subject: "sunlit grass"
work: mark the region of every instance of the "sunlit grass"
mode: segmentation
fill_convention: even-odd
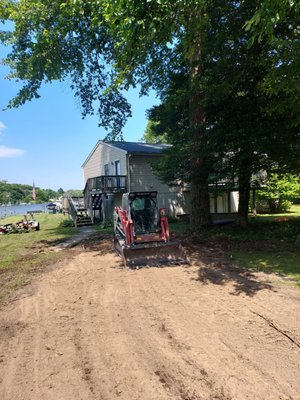
[[[262,271],[268,273],[273,272],[288,276],[295,281],[297,286],[300,287],[300,254],[289,252],[283,252],[273,253],[261,251],[257,251],[253,252],[238,250],[240,251],[232,251],[234,263],[241,267],[258,271]]]
[[[23,233],[1,234],[0,239],[0,301],[4,299],[7,295],[17,288],[22,286],[27,283],[31,273],[34,272],[35,268],[47,260],[58,257],[58,253],[47,251],[48,247],[60,241],[68,238],[72,236],[77,232],[75,228],[71,227],[62,227],[61,224],[67,218],[60,214],[50,214],[43,213],[35,215],[35,219],[40,223],[40,230]],[[15,223],[22,220],[23,216],[11,216],[1,220],[0,224],[11,223]],[[37,251],[36,246],[42,246]]]
[[[45,213],[36,215],[36,219],[40,224],[40,231],[31,231],[24,233],[4,234],[0,235],[0,269],[6,266],[9,266],[25,254],[28,254],[28,249],[38,242],[45,241],[50,244],[55,241],[65,239],[73,235],[77,231],[72,227],[60,227],[60,223],[66,219],[62,214],[48,214]],[[5,219],[6,220],[1,220],[1,224],[17,222],[23,219],[20,217],[12,216]]]
[[[268,273],[273,272],[290,277],[300,288],[300,250],[295,243],[300,233],[300,205],[293,205],[290,211],[282,214],[260,214],[255,217],[249,216],[249,225],[246,230],[234,224],[223,226],[217,226],[204,230],[199,233],[203,240],[203,243],[216,240],[226,243],[228,253],[233,256],[234,263],[240,267],[262,271]],[[176,234],[188,234],[192,231],[189,225],[182,222],[170,223],[170,231]],[[262,251],[252,251],[250,247],[256,245]]]

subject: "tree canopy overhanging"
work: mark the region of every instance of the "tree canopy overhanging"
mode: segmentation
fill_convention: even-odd
[[[239,176],[240,214],[245,223],[247,218],[251,174],[260,169],[276,165],[282,169],[299,171],[300,147],[299,127],[300,115],[299,76],[300,72],[299,17],[297,10],[288,0],[276,0],[282,8],[275,24],[272,18],[274,10],[273,2],[212,0],[98,0],[52,0],[3,0],[0,7],[0,21],[13,21],[13,31],[1,31],[1,42],[11,46],[11,51],[3,63],[11,68],[9,78],[22,81],[24,86],[8,106],[16,107],[38,96],[41,85],[54,80],[67,80],[81,102],[83,115],[98,113],[99,124],[107,129],[111,138],[120,137],[124,124],[130,113],[130,106],[123,94],[126,89],[139,85],[142,94],[146,94],[150,88],[156,90],[162,103],[150,112],[150,116],[156,123],[155,129],[174,145],[165,179],[181,178],[190,180],[193,221],[197,227],[210,223],[208,182],[213,178]],[[269,17],[267,26],[262,24],[262,14]]]
[[[251,176],[262,169],[269,170],[276,167],[279,171],[299,171],[300,150],[299,145],[299,70],[295,67],[299,61],[299,38],[296,31],[292,43],[286,32],[291,28],[285,21],[274,29],[274,40],[252,40],[253,36],[247,31],[241,29],[241,21],[248,20],[255,10],[255,3],[245,1],[234,7],[228,7],[228,3],[215,1],[212,8],[207,8],[209,19],[202,53],[205,67],[200,79],[203,90],[203,104],[206,112],[204,131],[201,142],[201,149],[210,155],[208,162],[210,170],[209,180],[238,177],[240,194],[240,214],[247,219]],[[159,174],[167,180],[177,179],[179,173],[185,181],[191,172],[190,167],[186,160],[194,143],[189,141],[188,132],[189,122],[187,118],[189,107],[188,100],[189,96],[188,79],[184,69],[171,77],[172,83],[168,88],[161,105],[153,107],[148,113],[152,124],[152,136],[166,140],[175,146],[157,168]],[[283,57],[280,53],[280,48],[289,48]]]

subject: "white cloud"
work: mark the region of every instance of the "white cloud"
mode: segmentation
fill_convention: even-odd
[[[0,146],[0,158],[10,158],[22,156],[25,152],[25,151],[21,149],[9,148],[5,146]]]
[[[6,127],[3,122],[0,121],[0,134],[4,133],[3,132],[6,128]]]

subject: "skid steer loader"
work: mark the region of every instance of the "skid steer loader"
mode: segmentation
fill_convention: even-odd
[[[184,264],[189,263],[186,255],[180,243],[176,241],[170,241],[170,237],[168,224],[167,209],[157,207],[157,191],[150,192],[131,192],[123,194],[122,201],[122,207],[116,207],[114,215],[114,241],[115,249],[122,258],[125,266],[128,267],[138,268],[144,266],[156,266]]]

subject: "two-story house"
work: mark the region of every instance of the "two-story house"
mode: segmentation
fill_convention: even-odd
[[[97,143],[82,165],[85,185],[84,194],[86,207],[92,219],[111,219],[114,207],[121,204],[122,193],[132,191],[158,191],[158,202],[159,206],[168,208],[171,216],[190,214],[190,191],[188,185],[170,186],[164,183],[154,174],[152,166],[162,155],[162,151],[171,146],[166,144],[152,144],[137,142],[110,142],[98,141]],[[237,211],[237,200],[235,192],[224,192],[223,194],[211,195],[211,212],[220,216],[223,213],[231,213]]]

